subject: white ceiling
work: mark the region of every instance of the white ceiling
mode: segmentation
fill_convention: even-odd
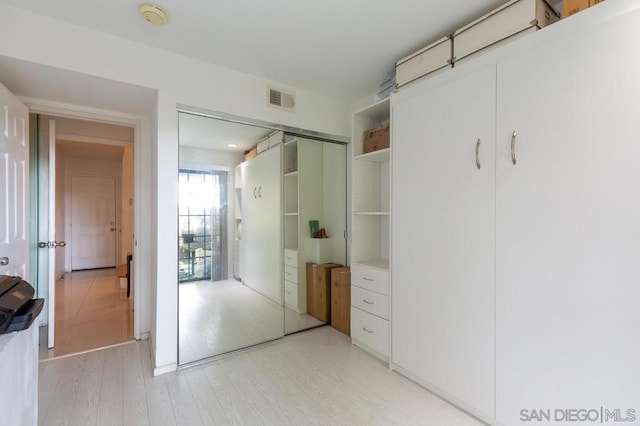
[[[257,142],[273,132],[273,130],[195,115],[184,113],[179,113],[179,139],[180,145],[209,149],[236,152],[242,152],[249,150],[255,146]],[[236,147],[228,147],[229,143],[237,145]]]
[[[61,69],[53,67],[6,57],[0,55],[0,74],[3,84],[13,93],[21,97],[44,99],[53,99],[61,103],[86,106],[92,108],[123,113],[138,116],[152,116],[155,112],[155,106],[157,94],[156,90]]]
[[[170,19],[165,27],[152,27],[139,16],[137,8],[140,3],[127,0],[94,1],[80,0],[0,0],[5,3],[117,36],[164,49],[300,88],[353,101],[374,92],[379,84],[393,69],[395,61],[466,24],[505,2],[501,0],[339,0],[308,1],[300,0],[245,0],[241,1],[181,0],[157,0],[168,13]]]

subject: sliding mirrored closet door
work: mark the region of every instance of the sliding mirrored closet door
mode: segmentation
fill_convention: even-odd
[[[344,264],[346,259],[346,145],[303,138],[269,128],[249,125],[186,113],[179,113],[180,156],[179,161],[179,222],[178,226],[179,306],[179,363],[183,365],[279,338],[285,335],[329,323],[331,318],[324,310],[312,308],[329,303],[329,292],[319,293],[311,280],[307,281],[307,271],[314,264],[331,262]],[[245,158],[244,151],[259,146]],[[311,226],[319,228],[314,236]]]
[[[293,135],[286,135],[283,147],[283,185],[284,277],[285,335],[331,322],[331,299],[330,276],[332,269],[346,264],[346,145],[318,141]]]

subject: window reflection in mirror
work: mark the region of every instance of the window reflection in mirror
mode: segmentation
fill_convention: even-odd
[[[330,323],[330,316],[323,307],[330,302],[329,288],[323,293],[307,275],[322,269],[311,265],[329,263],[344,264],[346,260],[346,145],[303,138],[266,128],[179,112],[179,211],[177,259],[179,267],[179,364],[185,364],[279,338],[283,335]],[[318,225],[317,234],[310,229],[310,223]]]

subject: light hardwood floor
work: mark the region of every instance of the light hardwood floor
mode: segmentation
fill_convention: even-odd
[[[227,424],[266,425],[477,425],[481,423],[395,372],[350,343],[349,338],[329,327],[323,327],[282,339],[204,364],[154,378],[151,374],[151,359],[147,340],[98,351],[40,363],[39,406],[39,425],[222,425]]]
[[[221,281],[202,281],[179,284],[179,364],[185,364],[281,337],[285,334],[306,329],[323,324],[318,320],[306,314],[299,314],[282,306],[233,279]]]
[[[133,300],[126,297],[126,289],[121,289],[116,268],[96,270],[80,271],[68,273],[56,282],[55,345],[54,349],[47,349],[47,328],[43,327],[40,334],[40,359],[49,358],[93,349],[133,340]]]

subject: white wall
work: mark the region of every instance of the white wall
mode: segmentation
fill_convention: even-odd
[[[227,214],[227,231],[228,269],[229,277],[233,277],[233,260],[235,232],[235,166],[241,163],[243,159],[243,155],[239,153],[205,149],[186,146],[180,146],[179,151],[179,163],[181,168],[200,170],[212,169],[216,167],[223,167],[228,168],[227,203],[228,207]]]
[[[141,141],[141,158],[150,158],[150,163],[140,163],[145,168],[142,172],[151,177],[149,199],[139,201],[152,203],[148,215],[143,218],[145,226],[151,226],[150,233],[140,232],[140,252],[144,254],[137,263],[138,268],[151,270],[150,282],[145,285],[145,291],[151,298],[151,335],[156,373],[174,370],[177,363],[177,266],[175,260],[175,248],[177,244],[177,198],[178,138],[176,105],[181,104],[348,137],[350,130],[349,105],[343,102],[245,74],[66,23],[2,4],[0,8],[0,54],[5,56],[155,89],[158,93],[156,117],[150,117],[157,125],[141,136],[148,139]],[[296,92],[297,102],[295,113],[267,107],[265,97],[268,83]]]

